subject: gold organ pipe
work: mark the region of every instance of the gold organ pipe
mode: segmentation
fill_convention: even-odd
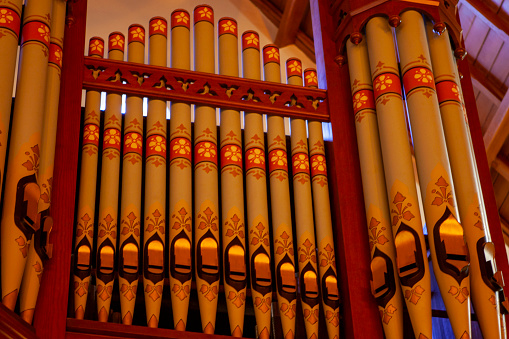
[[[189,302],[191,290],[192,272],[192,173],[191,108],[189,104],[171,102],[170,134],[170,149],[169,206],[171,214],[169,228],[170,255],[169,259],[170,275],[170,286],[174,325],[177,330],[185,330],[187,321]],[[190,16],[188,12],[179,8],[171,13],[171,67],[190,70]],[[187,79],[183,79],[182,86],[188,86]]]
[[[0,131],[2,132],[0,135],[0,193],[2,190],[6,156],[8,142],[12,100],[17,52],[21,21],[22,6],[23,0],[9,0],[3,2],[0,6],[0,14],[3,20],[0,20],[0,33],[3,37],[0,41]],[[0,196],[0,203],[2,199]]]
[[[461,89],[458,85],[458,70],[453,55],[447,30],[440,34],[434,33],[432,23],[427,22],[426,27],[431,59],[444,131],[451,167],[457,199],[459,215],[461,220],[470,254],[470,278],[472,293],[472,301],[484,338],[501,338],[500,311],[498,292],[502,290],[501,272],[497,272],[494,254],[494,248],[486,221],[485,212],[477,180],[476,164],[470,144],[469,130],[464,115],[462,103]]]
[[[166,140],[167,136],[166,101],[155,99],[149,99],[148,104],[146,135],[145,189],[143,267],[143,281],[147,322],[149,327],[158,327],[164,282],[164,255],[166,224]],[[167,58],[167,35],[168,25],[166,19],[159,17],[153,17],[149,23],[149,65],[166,66]],[[167,86],[163,77],[157,86],[161,87]]]
[[[65,18],[66,14],[66,0],[54,0],[51,21],[51,31],[49,53],[49,59],[46,83],[46,94],[44,110],[43,127],[40,154],[40,163],[38,173],[38,180],[41,191],[41,195],[38,204],[38,212],[40,216],[40,228],[34,234],[29,251],[21,288],[20,307],[21,316],[27,323],[32,323],[44,265],[44,260],[51,258],[52,252],[52,244],[48,243],[53,223],[50,213],[51,196],[53,177],[53,168],[55,151],[60,85]]]
[[[95,206],[97,173],[98,161],[100,114],[101,93],[97,91],[87,91],[86,96],[83,133],[83,142],[81,160],[81,169],[78,200],[76,233],[75,244],[75,254],[73,274],[74,311],[76,319],[83,319],[85,313],[91,274],[91,262],[93,241]],[[89,56],[101,58],[104,56],[104,40],[98,37],[92,37],[89,43]]]
[[[243,329],[247,285],[246,250],[245,238],[243,177],[242,140],[239,110],[221,109],[220,118],[221,186],[223,262],[224,268],[223,273],[225,294],[231,333],[233,337],[242,337]],[[233,18],[221,18],[218,22],[218,40],[219,74],[238,77],[239,73],[238,54],[238,24]],[[234,91],[234,87],[226,91]]]
[[[104,122],[101,176],[99,204],[97,249],[96,247],[96,289],[98,320],[104,322],[108,321],[114,280],[114,272],[116,252],[116,247],[118,211],[119,179],[121,159],[121,131],[122,119],[121,112],[122,98],[121,94],[110,93],[106,94],[106,107],[104,115]],[[119,32],[114,32],[109,35],[108,52],[108,59],[124,61],[125,36]],[[114,81],[121,81],[119,73]]]
[[[291,339],[295,337],[296,298],[297,286],[295,271],[294,246],[293,240],[288,172],[286,139],[284,121],[283,117],[275,116],[268,116],[267,121],[268,129],[267,134],[271,205],[271,209],[278,212],[272,214],[272,227],[274,247],[274,257],[277,297],[284,338]],[[263,57],[265,80],[273,82],[281,82],[279,49],[274,45],[265,45],[263,49]],[[271,93],[271,100],[277,100],[277,93]]]
[[[139,278],[139,265],[138,261],[140,248],[140,226],[142,222],[141,217],[142,178],[143,162],[142,156],[143,148],[143,98],[134,96],[126,96],[126,111],[124,119],[122,173],[120,213],[118,263],[118,276],[122,323],[128,325],[132,324]],[[145,30],[143,26],[134,23],[128,27],[128,62],[145,63]]]
[[[270,339],[272,294],[271,257],[268,216],[267,187],[265,145],[263,126],[263,116],[257,113],[245,112],[244,144],[245,149],[246,181],[247,217],[248,232],[249,257],[251,280],[251,290],[256,321],[258,339]],[[261,80],[259,34],[253,31],[246,31],[242,35],[243,77],[250,79]],[[260,100],[254,96],[247,100]]]
[[[470,316],[470,289],[468,251],[464,241],[463,229],[456,219],[458,213],[444,134],[442,125],[424,24],[421,14],[415,11],[406,11],[401,16],[401,23],[396,29],[396,34],[401,68],[412,130],[417,167],[428,232],[433,268],[450,321],[456,338],[469,338],[471,333]]]
[[[291,127],[291,155],[293,180],[294,204],[298,250],[299,270],[299,283],[301,291],[301,302],[304,316],[307,339],[318,338],[319,301],[319,281],[317,269],[317,264],[315,234],[312,199],[309,157],[306,122],[304,119],[290,119]],[[302,86],[303,82],[302,75],[302,64],[299,59],[291,58],[286,61],[287,84]],[[304,103],[291,101],[290,105],[303,105]]]
[[[312,187],[314,214],[316,229],[316,235],[318,246],[318,259],[319,279],[321,291],[322,306],[324,311],[328,335],[329,339],[339,339],[339,294],[333,233],[331,215],[329,192],[325,151],[325,146],[323,138],[322,123],[315,121],[308,121],[310,167]],[[304,70],[304,82],[306,87],[318,88],[318,82],[316,69],[309,68]]]
[[[348,63],[350,74],[350,81],[353,97],[353,106],[361,171],[364,198],[371,256],[372,291],[382,315],[381,319],[386,338],[403,338],[403,300],[399,281],[395,247],[391,224],[382,156],[381,142],[379,138],[377,115],[368,57],[368,48],[364,38],[357,46],[350,41],[347,42]],[[368,32],[373,33],[372,27],[368,26]],[[398,113],[403,114],[400,100],[401,111]]]
[[[37,179],[39,162],[44,108],[50,39],[50,17],[53,0],[28,0],[25,5],[20,52],[19,70],[10,141],[10,147],[5,179],[6,183],[4,194],[1,224],[1,249],[2,303],[12,311],[15,307],[28,254],[31,243],[32,236],[40,227],[40,215],[38,211],[38,202],[41,194]],[[9,34],[11,40],[13,34]]]
[[[366,26],[366,35],[371,73],[373,84],[384,169],[392,230],[396,248],[396,259],[397,272],[416,338],[422,335],[426,338],[432,338],[431,313],[431,290],[430,275],[423,232],[413,165],[404,110],[396,52],[391,28],[386,18],[377,17],[371,19]]]
[[[220,273],[219,223],[218,208],[219,204],[218,197],[218,161],[216,115],[215,108],[208,106],[195,106],[194,139],[194,156],[195,162],[194,166],[195,184],[194,198],[195,218],[195,241],[196,251],[195,255],[196,281],[203,333],[214,334],[219,287]],[[215,69],[214,56],[214,16],[212,8],[206,5],[200,5],[194,8],[194,53],[195,71],[214,73]],[[203,95],[212,95],[206,85],[203,89]]]

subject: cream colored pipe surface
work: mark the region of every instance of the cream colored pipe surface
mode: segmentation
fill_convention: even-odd
[[[5,185],[1,226],[1,269],[2,303],[12,311],[15,307],[28,254],[31,243],[32,236],[40,227],[40,215],[38,211],[38,204],[41,194],[37,179],[40,153],[46,85],[50,39],[50,16],[52,9],[52,0],[28,0],[25,5],[16,95],[10,137],[9,155],[6,170]]]
[[[357,45],[347,41],[348,64],[350,75],[350,81],[353,98],[353,105],[363,188],[364,199],[370,246],[372,279],[371,281],[372,291],[378,305],[379,311],[383,315],[381,321],[387,338],[403,338],[403,301],[398,275],[396,253],[387,198],[387,194],[379,133],[373,88],[369,66],[368,53],[366,39],[364,39]],[[392,272],[386,277],[383,272]]]
[[[145,178],[144,231],[143,262],[143,285],[147,323],[149,327],[158,327],[164,284],[164,256],[166,225],[166,141],[167,135],[166,102],[158,99],[149,99],[148,104],[146,135],[145,139],[146,145]],[[159,17],[153,17],[149,23],[149,64],[166,67],[167,53],[167,37],[168,25],[166,19]],[[162,87],[166,86],[162,78],[157,86]]]
[[[216,114],[215,108],[208,106],[195,106],[194,139],[195,156],[194,171],[195,189],[194,194],[195,224],[195,242],[196,250],[195,255],[196,281],[203,333],[214,334],[218,298],[220,275],[220,248],[219,231],[220,223],[218,210],[219,206],[218,195],[218,160]],[[214,73],[215,69],[214,56],[214,18],[212,8],[204,5],[195,7],[194,14],[194,65],[195,71]],[[204,87],[204,95],[208,95],[208,88]]]
[[[21,316],[28,324],[32,322],[44,266],[43,260],[50,259],[52,251],[52,246],[49,242],[51,230],[53,224],[50,214],[51,197],[53,178],[53,168],[55,151],[60,85],[60,80],[62,61],[62,54],[66,8],[66,0],[53,0],[49,56],[46,84],[46,94],[44,110],[42,137],[40,155],[40,163],[38,173],[38,180],[41,191],[41,196],[38,203],[38,211],[41,216],[40,228],[35,233],[29,251],[20,293],[20,308]]]
[[[366,37],[376,106],[378,127],[386,184],[387,200],[389,204],[389,214],[396,251],[396,259],[395,263],[406,305],[408,309],[416,338],[422,335],[426,338],[432,338],[431,309],[431,289],[430,276],[416,186],[416,182],[404,109],[395,47],[391,28],[385,18],[378,17],[370,20],[366,28]],[[362,119],[362,113],[357,119]]]
[[[21,22],[22,4],[23,0],[10,0],[2,2],[0,6],[0,15],[3,20],[0,20],[0,35],[3,37],[0,40],[0,132],[0,169],[0,193],[2,191],[6,156],[9,134],[9,129],[14,81],[18,44]],[[0,202],[3,200],[0,195]]]
[[[120,213],[118,261],[118,275],[122,324],[131,325],[134,314],[140,266],[138,261],[140,249],[140,227],[142,223],[141,214],[142,181],[143,161],[142,157],[143,145],[143,98],[134,96],[126,96],[126,111],[124,119],[123,136],[123,150]],[[144,27],[134,23],[128,29],[128,62],[145,63],[145,41],[146,33]]]
[[[185,330],[187,322],[192,276],[192,171],[191,106],[185,103],[171,103],[170,136],[170,145],[169,208],[170,212],[169,231],[169,264],[170,270],[169,274],[174,327],[178,330]],[[174,10],[171,15],[171,53],[172,67],[190,70],[190,16],[188,12],[183,10]],[[182,86],[188,86],[184,82]]]
[[[272,292],[271,257],[268,217],[267,184],[265,144],[263,126],[263,115],[256,113],[245,112],[244,144],[245,149],[246,179],[247,221],[248,231],[249,257],[251,279],[251,291],[254,308],[258,339],[270,339],[271,321]],[[244,78],[259,80],[261,79],[259,34],[253,31],[247,31],[242,34],[242,44],[243,74]],[[256,95],[250,100],[257,100]]]
[[[320,294],[317,267],[316,248],[310,172],[309,165],[309,154],[308,150],[306,121],[302,119],[295,119],[290,119],[291,127],[291,152],[293,180],[293,188],[296,229],[299,276],[299,282],[301,293],[301,303],[304,316],[307,338],[318,338],[319,300]],[[288,84],[302,86],[302,62],[297,59],[288,59],[286,63]],[[294,105],[300,105],[297,101]]]
[[[456,338],[470,338],[470,281],[468,277],[468,255],[463,236],[463,229],[456,219],[458,212],[445,140],[434,81],[423,19],[417,11],[407,11],[402,14],[400,26],[396,27],[396,32],[401,68],[409,112],[421,192],[428,232],[429,242],[434,272]]]
[[[246,253],[245,236],[243,163],[242,140],[239,110],[220,109],[220,116],[221,121],[220,130],[221,176],[222,237],[223,255],[223,279],[231,334],[235,337],[242,337],[244,320],[247,283]],[[237,22],[230,18],[221,18],[218,22],[218,44],[219,74],[238,77],[239,73],[238,52],[238,39]]]
[[[269,170],[271,210],[278,213],[272,213],[272,230],[274,246],[274,259],[276,283],[279,311],[284,337],[290,339],[295,337],[296,297],[297,286],[295,274],[294,243],[292,229],[287,152],[284,119],[276,115],[267,117],[267,134]],[[263,49],[263,56],[265,81],[281,83],[279,49],[274,45],[266,45]]]
[[[98,320],[104,322],[108,321],[114,281],[114,265],[117,252],[116,248],[118,229],[117,223],[118,217],[118,206],[119,182],[121,158],[121,143],[122,118],[121,114],[122,98],[120,94],[108,93],[106,97],[106,106],[104,116],[104,125],[101,176],[99,200],[98,229],[96,255],[96,293]],[[124,61],[125,36],[118,32],[114,32],[109,35],[108,59]],[[116,81],[120,81],[120,75],[117,75]]]
[[[446,140],[457,199],[459,213],[470,255],[470,271],[471,295],[473,304],[484,338],[501,338],[500,311],[498,293],[500,286],[494,279],[493,275],[496,271],[496,265],[494,257],[494,246],[492,242],[485,216],[481,215],[484,211],[477,181],[476,165],[470,145],[469,130],[465,119],[462,105],[460,89],[457,82],[458,76],[458,70],[451,49],[447,30],[440,35],[433,32],[433,25],[427,21],[426,26],[431,59],[444,131]]]
[[[75,241],[73,277],[74,311],[76,319],[83,319],[85,313],[90,282],[92,249],[93,243],[96,190],[97,173],[98,169],[99,135],[101,111],[100,113],[101,93],[96,91],[87,91],[86,96],[83,133],[83,140],[77,213],[76,220],[77,220]],[[93,37],[89,43],[89,56],[102,58],[104,54],[104,42],[101,38]]]

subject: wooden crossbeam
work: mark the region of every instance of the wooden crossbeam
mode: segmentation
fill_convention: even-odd
[[[481,19],[493,29],[497,31],[501,34],[506,34],[504,35],[509,36],[509,21],[503,18],[496,13],[484,2],[480,0],[466,0],[462,2],[467,4],[477,12],[481,15],[476,16]]]
[[[283,16],[283,12],[277,8],[274,4],[267,0],[251,0],[252,3],[256,5],[265,16],[275,25],[279,27]],[[305,53],[305,55],[313,61],[315,61],[315,52],[313,39],[309,37],[302,31],[299,28],[297,31],[296,37],[294,41],[295,45]]]
[[[484,134],[484,140],[487,156],[488,164],[491,166],[496,157],[509,134],[509,92],[506,92],[497,110]]]
[[[492,163],[492,168],[496,170],[505,180],[509,182],[509,160],[504,156],[500,154],[499,154]]]
[[[467,59],[469,63],[471,75],[477,81],[501,102],[504,96],[507,91],[507,86],[492,77],[488,78],[486,75],[490,73],[478,62],[475,62],[474,58],[468,54]]]
[[[304,18],[306,13],[309,6],[309,0],[287,0],[285,7],[279,26],[277,34],[275,40],[275,44],[280,47],[284,47],[293,43],[294,43],[301,23]]]

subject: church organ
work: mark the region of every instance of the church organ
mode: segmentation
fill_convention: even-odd
[[[462,92],[472,91],[464,61],[452,59],[451,40],[457,57],[463,56],[455,14],[438,1],[421,2],[311,1],[318,70],[303,69],[299,59],[292,58],[283,63],[288,85],[282,85],[278,46],[260,46],[256,31],[238,32],[235,18],[215,18],[212,6],[200,5],[192,13],[177,9],[168,17],[153,17],[146,27],[133,23],[126,33],[112,32],[107,39],[91,38],[87,58],[83,52],[87,0],[67,1],[60,0],[26,1],[23,20],[20,63],[2,202],[2,312],[9,321],[0,321],[0,329],[11,336],[84,338],[97,334],[109,337],[131,336],[202,337],[198,332],[188,332],[190,307],[199,308],[202,333],[215,334],[217,326],[228,327],[229,334],[240,338],[247,326],[256,327],[256,335],[263,339],[279,333],[286,338],[369,337],[403,338],[413,333],[404,318],[408,312],[416,338],[432,338],[430,270],[422,228],[425,220],[433,268],[456,338],[470,338],[470,295],[484,336],[498,338],[504,334],[506,305],[502,274],[508,266],[496,218],[475,108]],[[16,25],[21,25],[21,3],[7,0],[5,9],[10,26],[0,22],[5,45],[5,66],[12,64]],[[406,127],[408,114],[424,210],[422,217]],[[321,122],[331,122],[333,142],[323,142]],[[173,325],[161,324],[160,317],[170,301]],[[112,300],[119,305],[120,317],[112,324]],[[248,298],[255,320],[244,324]],[[291,136],[286,139],[283,116],[291,119]],[[100,92],[107,92],[105,113],[100,112]],[[127,94],[125,117],[120,114],[121,94]],[[80,92],[86,89],[86,105],[81,118]],[[142,117],[143,97],[149,97],[147,118]],[[215,74],[214,45],[218,48],[219,74]],[[58,131],[54,133],[56,103],[59,99]],[[11,310],[19,308],[21,318],[34,326],[26,326]],[[194,44],[194,67],[190,64],[190,44]],[[218,311],[219,297],[225,301],[226,311]],[[226,312],[227,321],[216,319],[217,312]],[[166,101],[170,103],[171,119],[166,120]],[[142,317],[146,327],[130,326]],[[166,53],[171,53],[171,69],[166,66]],[[220,109],[220,125],[216,127],[216,107]],[[11,65],[4,76],[13,78]],[[10,125],[2,110],[2,124]],[[193,293],[198,305],[189,305]],[[271,312],[279,313],[277,324]],[[195,105],[191,124],[191,104]],[[146,42],[150,53],[144,56]]]

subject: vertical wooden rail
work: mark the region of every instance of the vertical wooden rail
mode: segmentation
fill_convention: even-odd
[[[340,67],[335,61],[337,50],[334,38],[335,29],[327,0],[311,0],[310,4],[313,23],[313,31],[320,88],[327,89],[329,94],[328,99],[329,103],[333,136],[332,158],[330,164],[330,175],[333,198],[337,207],[334,211],[334,219],[336,230],[336,240],[338,264],[338,271],[349,273],[340,277],[340,285],[343,304],[343,311],[345,328],[344,333],[344,338],[379,338],[383,336],[377,306],[371,292],[369,283],[370,279],[368,235],[366,227],[366,219],[363,208],[363,198],[352,103],[351,93],[348,89],[349,85],[348,67],[344,66]]]
[[[63,52],[65,56],[62,67],[62,84],[60,92],[60,98],[54,171],[54,179],[52,197],[52,214],[54,222],[51,240],[54,246],[52,259],[46,264],[45,271],[41,284],[37,307],[34,317],[34,326],[40,338],[56,338],[61,337],[65,334],[68,302],[69,278],[71,269],[71,253],[76,192],[76,186],[78,158],[79,138],[81,107],[82,78],[83,78],[82,68],[84,57],[85,33],[87,6],[87,0],[80,0],[76,2],[69,2],[67,22],[64,37],[64,47]]]

